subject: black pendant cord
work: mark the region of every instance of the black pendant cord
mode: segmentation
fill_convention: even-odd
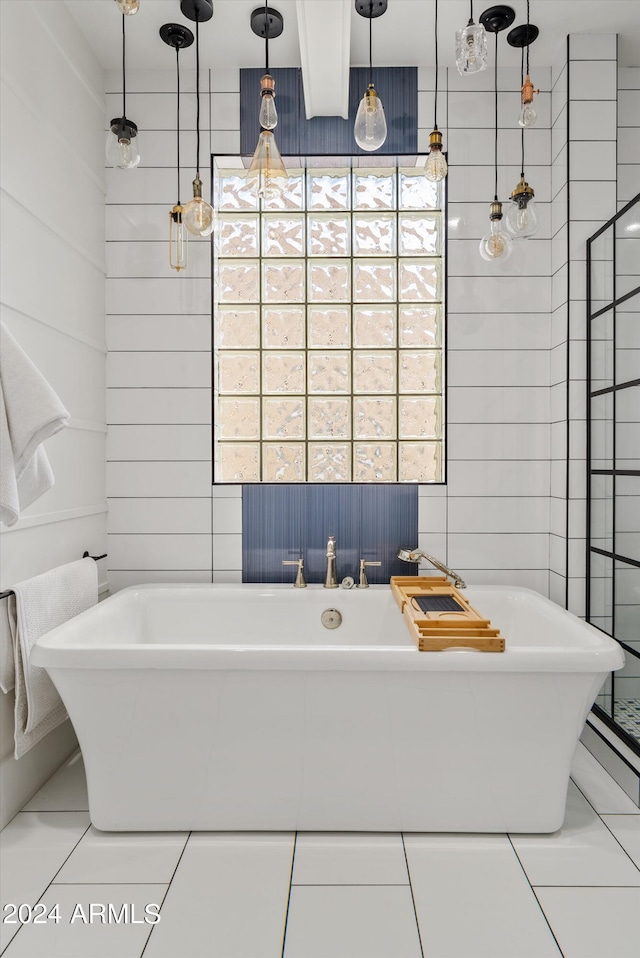
[[[473,24],[474,23],[473,16],[473,0],[470,0],[470,17],[468,22],[468,26]],[[437,4],[437,0],[436,1],[436,6]]]
[[[527,0],[527,41],[529,41],[530,10],[530,4],[529,0]],[[528,76],[530,72],[529,61],[529,42],[527,42],[526,49],[526,72]]]
[[[524,180],[525,156],[524,127],[521,127],[521,176]],[[524,83],[524,47],[521,50],[521,88]]]
[[[200,177],[199,161],[200,157],[200,69],[199,46],[199,19],[196,19],[196,155],[196,173],[198,180]]]
[[[176,58],[177,80],[177,164],[178,192],[177,206],[181,206],[180,199],[180,82],[179,59],[179,47],[176,46]]]
[[[268,74],[269,72],[269,34],[270,32],[269,25],[268,4],[269,3],[265,2],[265,73]]]
[[[126,39],[125,22],[126,18],[124,14],[122,16],[122,65],[123,87],[123,110],[122,114],[124,119],[126,116],[126,70],[125,61]]]
[[[372,31],[373,9],[373,4],[372,0],[371,0],[370,4],[369,29],[369,86],[373,86],[373,78],[372,55]]]
[[[438,91],[438,76],[439,72],[438,47],[438,0],[435,0],[435,25],[434,29],[435,37],[435,83],[434,106],[434,130],[438,130],[437,119]]]
[[[497,188],[498,182],[498,79],[497,61],[498,51],[498,33],[496,30],[495,35],[495,48],[494,71],[495,112],[495,127],[494,150],[494,202],[498,202]]]

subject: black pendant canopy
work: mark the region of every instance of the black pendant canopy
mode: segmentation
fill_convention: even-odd
[[[504,5],[497,5],[489,8],[482,13],[479,19],[487,31],[493,33],[499,33],[511,25],[515,19],[515,12],[511,7]]]
[[[210,20],[213,15],[213,5],[212,0],[181,0],[180,5],[180,9],[184,16],[193,21],[201,23]]]
[[[358,14],[369,19],[376,18],[384,14],[387,9],[388,0],[355,0],[355,8]]]
[[[267,7],[265,14],[265,7],[258,7],[251,13],[250,22],[252,31],[258,36],[262,38],[274,39],[282,34],[284,27],[284,20],[282,15],[275,8]]]
[[[167,44],[175,49],[184,49],[192,45],[194,38],[192,31],[187,27],[181,24],[167,23],[162,26],[159,31],[161,39]]]
[[[533,24],[522,24],[512,29],[507,36],[507,41],[512,47],[521,48],[531,45],[535,41],[539,34],[539,28]]]

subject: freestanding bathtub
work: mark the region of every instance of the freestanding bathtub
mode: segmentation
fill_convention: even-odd
[[[570,764],[585,718],[606,675],[624,664],[623,650],[613,640],[532,591],[507,587],[474,587],[466,592],[473,606],[498,625],[506,639],[505,653],[454,650],[418,653],[388,586],[352,591],[248,585],[138,586],[124,590],[40,638],[32,662],[47,669],[69,712],[85,758],[92,823],[102,830],[283,830],[552,832],[563,822]],[[321,613],[331,607],[342,613],[342,624],[333,631],[322,626]]]

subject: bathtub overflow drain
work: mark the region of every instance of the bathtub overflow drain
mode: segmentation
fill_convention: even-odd
[[[336,629],[342,624],[342,614],[336,609],[331,608],[324,611],[321,616],[321,621],[324,627],[328,629]]]

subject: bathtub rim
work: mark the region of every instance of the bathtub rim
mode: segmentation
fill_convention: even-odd
[[[117,670],[169,669],[189,671],[194,669],[262,671],[365,671],[524,672],[555,672],[608,673],[624,667],[624,653],[618,642],[534,590],[508,585],[470,585],[471,590],[530,595],[560,618],[570,623],[573,630],[578,626],[597,639],[597,646],[580,648],[537,646],[508,647],[504,653],[449,650],[442,652],[418,652],[408,633],[406,645],[343,645],[336,642],[323,645],[255,645],[187,643],[183,644],[115,643],[90,644],[84,640],[84,629],[97,615],[102,621],[112,614],[135,593],[208,591],[212,593],[245,591],[292,592],[292,601],[304,601],[305,592],[294,593],[290,585],[263,583],[148,583],[129,586],[41,637],[32,650],[31,664],[48,669]],[[339,592],[327,592],[328,605],[338,600]],[[377,585],[370,590],[389,590],[388,585]],[[320,585],[308,587],[314,592],[324,591]]]

